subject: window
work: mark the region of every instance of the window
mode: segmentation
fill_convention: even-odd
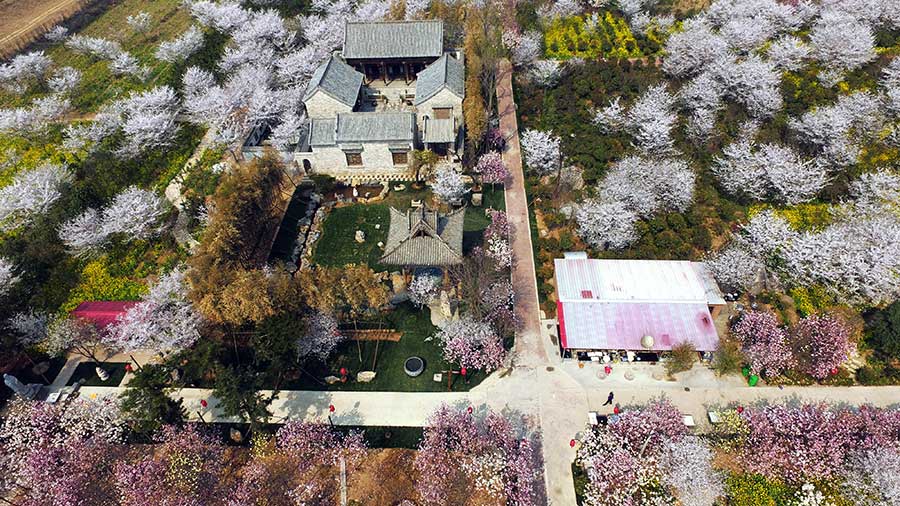
[[[350,166],[360,166],[363,164],[361,154],[362,153],[356,152],[354,153],[345,153],[346,157],[347,165]]]
[[[444,108],[434,108],[433,110],[434,118],[439,120],[444,119],[451,119],[452,108],[446,107]]]
[[[407,165],[408,161],[408,156],[407,152],[403,151],[404,152],[392,152],[393,165]]]

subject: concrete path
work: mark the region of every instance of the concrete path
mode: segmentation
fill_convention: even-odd
[[[511,236],[511,244],[513,252],[512,280],[515,296],[515,312],[519,319],[521,326],[517,333],[514,354],[514,362],[517,366],[536,367],[547,363],[548,355],[541,339],[539,306],[534,261],[529,222],[528,202],[525,190],[523,167],[520,150],[516,112],[512,84],[512,67],[508,60],[502,60],[499,66],[497,88],[498,110],[500,118],[500,129],[507,145],[505,150],[502,154],[504,162],[511,172],[511,178],[505,185],[504,191],[507,216],[512,227]]]

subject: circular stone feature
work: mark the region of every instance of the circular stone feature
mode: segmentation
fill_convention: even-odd
[[[414,356],[407,359],[404,364],[404,370],[406,374],[410,377],[416,377],[420,375],[424,372],[425,364],[423,359],[419,357]]]

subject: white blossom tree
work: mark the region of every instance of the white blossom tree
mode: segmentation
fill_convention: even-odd
[[[847,71],[856,69],[874,59],[876,55],[874,50],[875,40],[871,26],[853,17],[831,9],[826,9],[814,23],[809,35],[810,43],[812,47],[812,56],[831,72],[824,74],[826,84],[833,85],[840,80],[840,74]]]
[[[87,256],[92,254],[106,243],[107,236],[102,230],[100,213],[96,209],[88,208],[84,212],[62,224],[58,231],[58,236],[70,253],[76,256]]]
[[[429,6],[431,0],[405,0],[405,10],[404,19],[410,20],[419,19],[425,12]]]
[[[47,40],[51,42],[58,43],[65,41],[68,36],[68,30],[65,26],[57,25],[47,31],[47,32],[44,36]]]
[[[160,86],[144,92],[132,95],[120,103],[122,120],[121,128],[126,140],[118,151],[127,156],[134,156],[147,150],[167,146],[172,144],[178,129],[176,118],[179,111],[179,102],[174,90],[168,86]]]
[[[689,504],[693,506],[713,506],[718,498],[725,495],[723,475],[712,467],[713,452],[703,440],[696,436],[689,436],[677,441],[671,441],[666,444],[659,461],[664,483],[675,490],[677,496],[683,504]]]
[[[167,201],[155,193],[135,187],[129,187],[116,195],[111,203],[103,209],[101,219],[101,232],[107,236],[114,234],[126,234],[129,239],[145,239],[160,232],[159,223],[169,210]]]
[[[739,289],[745,291],[751,289],[765,269],[764,263],[757,257],[752,254],[738,243],[733,243],[705,259],[704,263],[715,278],[722,286]]]
[[[12,109],[0,109],[0,133],[18,132],[20,134],[31,134],[45,132],[50,124],[58,120],[70,111],[70,102],[66,99],[56,96],[48,96],[35,99],[30,107],[23,107]]]
[[[513,64],[517,66],[526,66],[537,60],[541,54],[541,42],[542,38],[540,33],[536,31],[529,31],[521,34],[515,31],[506,31],[503,35],[503,40],[506,47],[510,50]]]
[[[187,289],[183,270],[175,269],[160,278],[158,282],[151,286],[147,295],[138,303],[128,308],[107,331],[107,341],[113,348],[126,352],[132,352],[136,350],[150,350],[162,354],[187,348],[194,344],[200,336],[199,330],[202,320],[187,298]]]
[[[747,223],[742,226],[737,240],[751,253],[764,261],[768,261],[781,250],[784,246],[795,238],[797,234],[786,220],[776,214],[773,210],[769,209],[755,214]]]
[[[672,151],[674,142],[670,134],[678,119],[675,110],[676,98],[667,90],[665,84],[651,86],[641,95],[629,109],[625,116],[624,126],[639,148],[648,153],[664,153]]]
[[[764,61],[756,55],[752,55],[744,60],[721,66],[719,76],[725,86],[726,94],[732,99],[745,107],[750,115],[754,117],[770,117],[783,107],[783,100],[780,90],[781,74],[773,63]]]
[[[0,189],[0,230],[8,231],[29,224],[38,216],[46,213],[50,208],[62,195],[63,189],[75,179],[72,172],[64,166],[51,164],[45,164],[35,169],[26,171],[17,175],[10,184]]]
[[[134,15],[127,16],[126,23],[135,31],[141,33],[146,32],[150,27],[152,23],[152,19],[149,13],[142,11]]]
[[[162,42],[156,52],[156,58],[171,63],[181,63],[203,47],[204,41],[203,33],[197,27],[193,25],[171,42]]]
[[[693,200],[695,175],[684,160],[672,158],[653,158],[630,156],[616,162],[598,186],[598,193],[605,199],[621,202],[638,216],[646,218],[659,211],[685,211]]]
[[[66,66],[56,70],[48,81],[48,87],[55,93],[68,93],[74,90],[81,81],[82,75],[80,71],[72,67]]]
[[[103,334],[89,321],[77,318],[65,316],[59,316],[49,323],[46,340],[41,344],[51,356],[63,356],[66,352],[71,351],[95,363],[101,363],[100,355],[105,340]]]
[[[768,59],[777,69],[785,71],[793,71],[798,70],[803,67],[811,56],[812,52],[811,48],[796,36],[785,35],[772,42],[766,52]]]
[[[432,184],[432,189],[435,195],[445,202],[450,203],[454,202],[462,198],[468,191],[462,177],[462,175],[452,164],[441,164],[435,169],[434,180]]]
[[[326,313],[315,312],[303,318],[304,326],[304,331],[296,342],[297,353],[300,358],[314,357],[321,361],[326,360],[335,347],[344,339],[338,328],[338,323],[334,316]]]
[[[528,68],[528,78],[535,84],[544,88],[550,88],[556,85],[562,76],[562,62],[555,60],[542,59],[534,61]]]
[[[840,166],[846,166],[855,163],[859,153],[859,141],[868,138],[880,130],[884,121],[881,102],[875,94],[867,91],[860,91],[840,96],[835,104],[816,108],[804,114],[800,118],[789,120],[789,127],[796,131],[801,141],[818,149],[830,163]]]
[[[17,273],[17,269],[14,263],[6,258],[0,256],[0,296],[6,296],[14,286],[19,283],[21,279]]]
[[[436,338],[441,346],[444,359],[452,363],[457,363],[463,368],[482,370],[490,372],[500,367],[506,355],[500,336],[494,331],[490,323],[477,321],[470,316],[464,316],[450,322],[434,336],[427,339]]]
[[[580,206],[576,214],[579,235],[588,243],[600,249],[623,249],[638,239],[634,226],[638,219],[637,213],[627,208],[624,203],[615,201],[605,202],[590,200]]]
[[[863,506],[874,506],[878,505],[893,506],[900,504],[900,452],[895,448],[883,447],[865,451],[861,451],[851,457],[844,474],[845,484],[859,504]]]
[[[669,38],[666,45],[667,56],[664,60],[662,67],[665,72],[676,77],[684,77],[693,75],[706,68],[711,64],[728,56],[728,44],[724,38],[713,32],[712,28],[703,19],[691,18],[684,22],[683,31],[674,33]]]
[[[561,165],[562,159],[560,148],[561,139],[550,131],[543,131],[531,129],[527,129],[522,133],[520,138],[521,146],[526,165],[535,173],[539,175],[546,175],[558,171]]]
[[[0,65],[0,85],[12,92],[18,94],[22,93],[31,85],[37,83],[42,83],[46,80],[50,67],[53,61],[41,51],[36,51],[15,56],[9,63]]]
[[[430,303],[437,296],[441,279],[437,276],[426,274],[420,274],[415,276],[408,286],[408,293],[410,301],[417,306],[421,307]]]
[[[46,338],[49,324],[49,318],[47,314],[33,310],[23,312],[19,312],[13,315],[7,322],[6,327],[16,334],[17,341],[22,345],[28,347],[33,346],[42,341]]]
[[[722,156],[717,158],[711,168],[725,190],[734,195],[741,195],[758,200],[773,200],[791,205],[812,200],[825,186],[829,180],[827,170],[824,165],[813,160],[803,160],[793,149],[773,144],[765,144],[754,150],[754,145],[746,138],[724,148]]]

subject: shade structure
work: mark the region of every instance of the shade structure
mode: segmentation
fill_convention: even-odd
[[[91,322],[98,328],[102,329],[114,323],[119,316],[124,314],[128,309],[137,303],[133,301],[90,301],[79,304],[71,313],[71,316]]]

